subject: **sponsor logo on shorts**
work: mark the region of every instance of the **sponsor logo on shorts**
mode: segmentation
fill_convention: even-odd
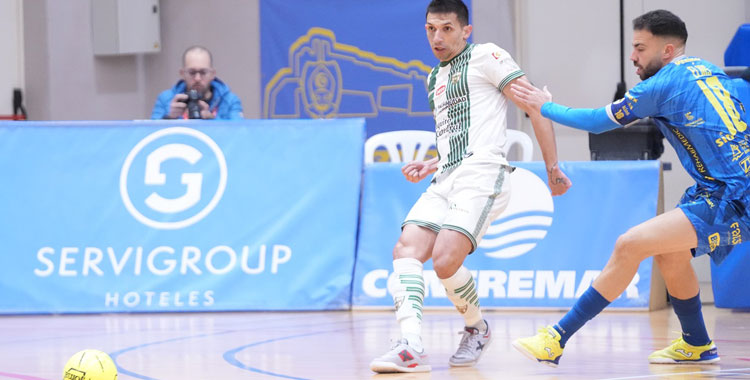
[[[469,213],[469,211],[465,209],[460,207],[455,203],[451,203],[450,207],[448,208],[451,210],[461,212],[467,214]]]
[[[731,241],[732,245],[737,245],[741,243],[742,243],[742,239],[741,232],[739,225],[736,221],[730,225],[730,228],[732,228],[731,233]]]
[[[719,233],[715,233],[708,236],[708,240],[709,246],[710,251],[714,251],[720,244],[720,235]]]

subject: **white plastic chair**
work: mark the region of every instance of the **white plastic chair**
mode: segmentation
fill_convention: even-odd
[[[374,163],[374,151],[380,146],[384,146],[388,152],[391,162],[407,162],[413,160],[419,160],[424,158],[430,147],[435,146],[435,133],[430,131],[416,130],[401,130],[399,131],[386,132],[374,135],[366,140],[364,149],[365,163]],[[512,145],[518,145],[521,151],[521,161],[531,161],[533,152],[533,143],[530,137],[523,131],[507,129],[507,141],[505,147],[505,154],[507,155]],[[399,144],[401,147],[401,156],[399,153]]]
[[[507,156],[512,145],[518,145],[521,151],[521,161],[527,162],[532,160],[533,147],[533,143],[531,137],[525,133],[518,130],[506,129],[507,137],[507,141],[505,147],[505,152],[506,156]]]
[[[374,163],[374,151],[380,146],[384,146],[388,152],[391,162],[408,162],[414,160],[423,160],[430,147],[435,146],[436,142],[435,132],[420,130],[400,130],[396,131],[386,132],[374,135],[367,139],[364,147],[365,163]],[[401,148],[401,156],[399,153],[399,144]]]

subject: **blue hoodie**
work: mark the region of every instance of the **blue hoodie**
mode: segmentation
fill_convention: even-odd
[[[216,119],[233,119],[231,120],[243,119],[243,111],[240,99],[236,95],[232,93],[227,85],[218,78],[213,78],[215,79],[211,82],[212,96],[209,107]],[[151,119],[163,119],[169,112],[170,108],[170,104],[175,95],[179,93],[184,93],[186,89],[186,84],[184,80],[180,80],[170,89],[164,91],[159,95],[152,111]]]

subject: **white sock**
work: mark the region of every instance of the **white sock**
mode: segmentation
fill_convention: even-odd
[[[478,329],[480,333],[486,332],[486,325],[483,321],[482,315],[479,306],[479,299],[476,290],[476,284],[469,270],[462,265],[450,278],[440,279],[446,290],[447,295],[457,309],[465,319],[465,325],[469,327],[474,327]]]
[[[396,308],[396,316],[400,326],[402,338],[406,339],[411,347],[418,351],[423,351],[421,336],[422,310],[425,288],[423,274],[423,264],[419,260],[411,258],[402,258],[393,260],[394,274],[388,285],[394,300],[394,304]]]

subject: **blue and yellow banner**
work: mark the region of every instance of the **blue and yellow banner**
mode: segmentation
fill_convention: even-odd
[[[482,307],[530,307],[569,308],[591,284],[607,262],[618,236],[634,226],[656,215],[659,180],[659,163],[655,161],[597,162],[571,162],[560,164],[574,185],[565,195],[553,198],[546,185],[546,171],[542,162],[519,162],[511,175],[512,193],[508,207],[491,225],[476,251],[467,258],[464,264],[473,274],[477,283],[477,293]],[[412,205],[429,184],[428,180],[415,184],[406,181],[400,171],[401,164],[376,163],[365,166],[359,242],[353,290],[353,307],[391,306],[393,301],[386,284],[392,272],[392,250],[400,234],[400,226]],[[610,307],[649,308],[652,259],[642,262],[634,279],[622,295]],[[452,306],[443,286],[432,268],[432,260],[425,264],[425,306]]]
[[[363,119],[341,120],[195,121],[4,123],[0,128],[0,313],[47,313],[257,310],[315,310],[348,309],[357,230],[364,133]]]
[[[434,130],[434,122],[427,95],[427,80],[431,68],[438,63],[431,51],[424,28],[427,0],[405,1],[401,0],[357,1],[327,0],[312,1],[298,0],[260,0],[261,42],[262,117],[274,119],[363,117],[367,119],[367,136],[388,131],[406,129]]]

